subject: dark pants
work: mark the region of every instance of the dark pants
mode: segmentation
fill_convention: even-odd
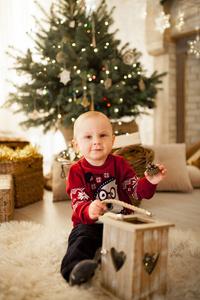
[[[102,240],[103,224],[97,224],[87,225],[80,223],[73,228],[68,240],[68,248],[66,253],[62,261],[61,268],[61,272],[63,277],[69,282],[69,276],[71,271],[76,264],[81,261],[87,259],[93,259],[97,249],[102,246]]]

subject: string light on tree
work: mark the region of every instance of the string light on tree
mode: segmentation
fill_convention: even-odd
[[[120,41],[114,38],[115,33],[109,27],[113,23],[112,18],[113,9],[108,14],[106,2],[102,0],[97,9],[97,1],[91,0],[84,0],[90,4],[90,10],[84,8],[84,1],[71,0],[58,0],[62,9],[58,11],[56,4],[51,6],[50,14],[45,14],[46,22],[50,24],[45,30],[41,23],[42,32],[35,33],[36,48],[41,59],[34,62],[35,54],[29,50],[23,52],[24,58],[12,54],[16,59],[15,65],[20,64],[15,68],[20,72],[27,70],[28,75],[34,79],[28,84],[22,84],[19,88],[18,93],[10,96],[9,103],[19,103],[28,117],[27,121],[23,122],[28,127],[43,125],[46,132],[55,126],[58,120],[62,127],[67,127],[82,113],[88,110],[98,110],[103,112],[111,119],[118,119],[125,116],[136,117],[139,113],[137,106],[153,108],[155,96],[157,92],[156,86],[163,74],[158,75],[155,71],[150,77],[143,76],[144,71],[139,61],[141,53],[134,49],[129,49],[128,43],[120,48]],[[31,118],[33,111],[33,105],[26,105],[33,100],[34,91],[37,96],[37,111],[41,113],[35,119]],[[55,105],[59,105],[60,113],[58,113]],[[91,6],[95,1],[95,7]],[[146,92],[141,92],[144,88]],[[127,97],[127,89],[129,92]]]

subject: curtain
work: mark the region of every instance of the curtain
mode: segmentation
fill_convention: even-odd
[[[9,45],[24,52],[29,48],[34,49],[34,42],[28,37],[27,32],[31,33],[31,31],[37,31],[37,26],[33,17],[31,16],[37,16],[38,19],[44,17],[43,14],[33,0],[0,0],[0,78],[0,134],[3,132],[13,133],[25,138],[29,140],[33,145],[37,145],[39,148],[39,152],[43,155],[45,167],[49,170],[53,155],[65,149],[65,143],[61,133],[59,132],[50,132],[44,135],[43,132],[43,128],[33,128],[26,130],[17,124],[26,118],[22,113],[18,114],[13,114],[11,110],[6,110],[1,107],[6,99],[9,93],[15,91],[12,84],[8,83],[7,80],[9,80],[19,84],[27,79],[22,76],[16,76],[16,70],[10,70],[13,66],[13,59],[9,57],[6,53],[9,49]],[[48,0],[42,0],[41,5],[48,11],[52,1]]]

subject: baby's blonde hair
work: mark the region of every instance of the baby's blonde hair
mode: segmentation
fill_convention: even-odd
[[[109,122],[111,129],[112,131],[112,126],[110,122],[110,121],[106,115],[100,112],[96,111],[90,111],[86,112],[80,115],[76,120],[74,124],[74,130],[73,134],[75,139],[77,136],[78,131],[81,130],[81,125],[82,121],[83,121],[90,118],[103,118]]]

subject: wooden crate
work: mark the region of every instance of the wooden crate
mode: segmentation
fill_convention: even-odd
[[[123,300],[139,300],[150,299],[155,295],[162,295],[166,294],[167,286],[167,266],[168,244],[168,231],[170,226],[173,226],[173,224],[138,215],[124,216],[122,220],[114,219],[113,214],[107,213],[99,219],[104,223],[101,271],[101,283],[103,288],[113,295]]]
[[[0,175],[0,223],[3,222],[5,222],[13,220],[14,214],[14,196],[13,183],[13,179],[11,175]]]

